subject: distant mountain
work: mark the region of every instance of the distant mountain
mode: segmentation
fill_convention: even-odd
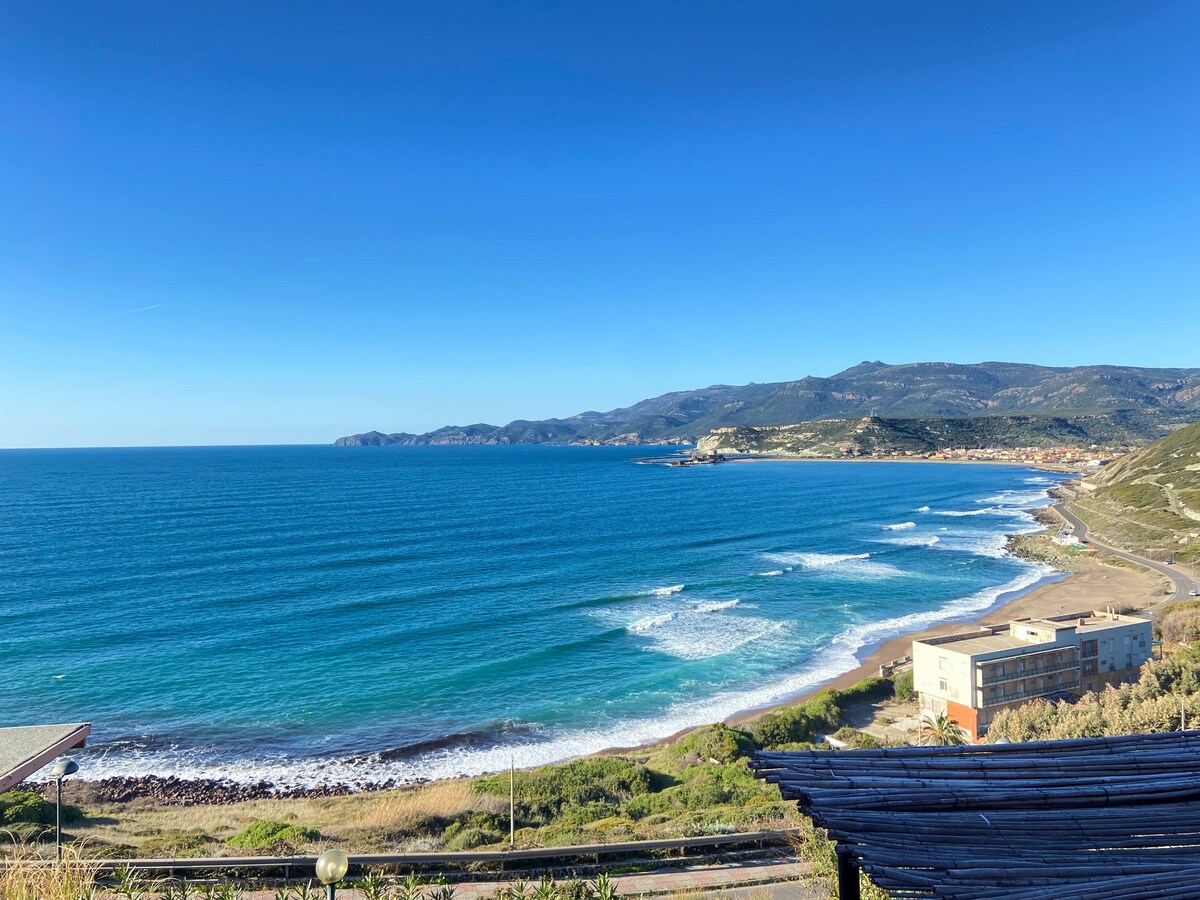
[[[920,363],[893,365],[867,361],[828,378],[811,376],[796,381],[738,386],[716,385],[697,390],[668,393],[612,412],[585,412],[568,418],[442,428],[422,435],[370,432],[338,439],[338,446],[409,444],[513,444],[532,443],[605,444],[692,443],[715,428],[748,425],[776,425],[836,418],[856,419],[869,415],[893,418],[961,417],[1001,414],[1054,415],[1131,410],[1146,414],[1147,441],[1177,425],[1200,418],[1200,369],[1152,369],[1116,366],[1048,367],[1016,363],[988,362],[976,364]]]
[[[968,417],[831,419],[786,425],[729,427],[717,429],[699,440],[697,450],[703,453],[734,454],[766,454],[813,457],[836,457],[881,454],[928,454],[950,449],[1086,448],[1096,445],[1117,449],[1143,444],[1146,428],[1153,428],[1141,413],[1124,412],[1062,416],[1038,415],[995,415]]]
[[[1172,554],[1181,561],[1200,561],[1200,422],[1196,422],[1118,460],[1086,480],[1096,489],[1072,505],[1072,509],[1103,540],[1141,552],[1158,550],[1160,556]]]

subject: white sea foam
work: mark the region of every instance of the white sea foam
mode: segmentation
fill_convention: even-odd
[[[784,569],[776,569],[773,570],[756,573],[758,577],[774,577],[781,576],[786,573]]]
[[[932,546],[940,542],[940,538],[936,535],[908,534],[894,537],[880,539],[880,542],[900,546]]]
[[[1055,480],[1044,476],[1036,476],[1024,479],[1024,483],[1029,484],[1040,484],[1051,485],[1056,483]]]
[[[627,626],[628,633],[649,640],[646,648],[682,659],[690,660],[703,659],[724,654],[782,628],[782,624],[751,616],[725,614],[740,604],[738,599],[723,601],[701,601],[643,618]]]
[[[881,526],[885,530],[903,530],[915,528],[917,523],[909,521],[896,524],[889,524]]]
[[[651,591],[649,595],[660,597],[666,597],[680,592],[684,590],[685,586],[684,584],[678,584],[669,586],[656,588]]]
[[[975,501],[979,503],[998,504],[1009,507],[1031,507],[1043,505],[1048,499],[1045,490],[1005,490],[993,496]]]
[[[439,748],[410,757],[384,758],[374,754],[347,759],[295,759],[274,755],[230,761],[213,748],[189,749],[171,748],[95,755],[88,759],[89,776],[97,778],[154,774],[188,779],[225,778],[246,784],[265,780],[284,788],[347,784],[365,786],[392,780],[399,782],[477,775],[507,769],[511,757],[522,768],[546,764],[616,746],[641,745],[665,738],[687,727],[722,720],[740,711],[773,703],[824,683],[856,666],[860,649],[930,624],[977,614],[993,606],[1001,595],[1029,587],[1055,570],[1039,565],[1030,565],[1007,584],[977,592],[933,610],[849,627],[813,656],[812,662],[782,678],[755,688],[724,692],[710,698],[671,705],[659,715],[643,719],[614,721],[589,730],[565,732],[534,726],[521,740],[484,746]]]
[[[927,506],[922,506],[915,509],[914,512],[923,513],[930,511],[930,507],[926,505]]]
[[[902,576],[910,574],[892,565],[871,560],[871,553],[849,554],[838,554],[807,552],[762,554],[765,558],[778,563],[796,566],[829,577],[859,580],[874,580]]]

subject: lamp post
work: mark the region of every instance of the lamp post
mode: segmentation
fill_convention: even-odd
[[[62,857],[61,808],[62,783],[65,777],[76,773],[79,769],[78,764],[72,759],[64,757],[59,759],[52,768],[51,772],[56,781],[56,858],[61,861]]]
[[[316,862],[316,874],[319,880],[326,885],[327,900],[335,900],[336,884],[343,879],[348,869],[349,861],[347,855],[339,849],[329,849],[320,854]]]

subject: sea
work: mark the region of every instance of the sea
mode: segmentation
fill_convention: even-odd
[[[149,775],[273,782],[282,788],[396,783],[542,764],[611,747],[637,745],[787,698],[843,673],[883,640],[938,621],[968,619],[1055,575],[1051,569],[1006,555],[1005,535],[1038,529],[1027,510],[1044,504],[1057,476],[1016,466],[853,462],[758,462],[675,468],[656,463],[671,447],[269,447],[0,451],[0,725],[88,721],[94,733],[80,759],[84,778]]]

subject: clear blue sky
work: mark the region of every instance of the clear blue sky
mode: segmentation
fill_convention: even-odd
[[[1200,365],[1200,4],[1192,2],[650,3],[38,2],[0,6],[0,446],[317,442],[372,428],[393,431],[612,408],[672,389],[831,374],[863,359]]]

